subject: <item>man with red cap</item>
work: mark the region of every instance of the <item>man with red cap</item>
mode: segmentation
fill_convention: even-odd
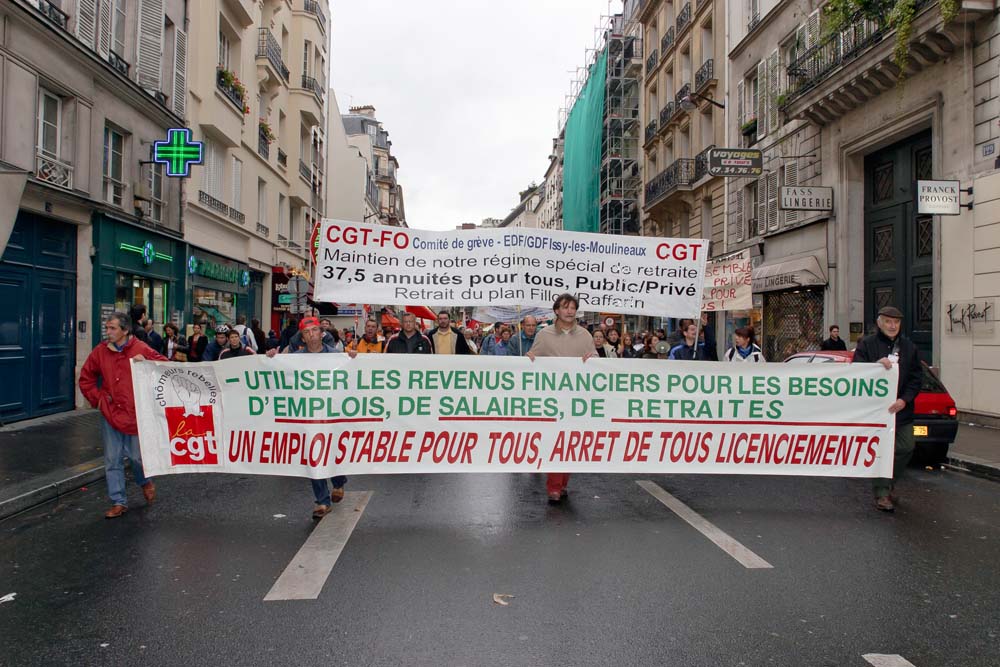
[[[341,502],[345,496],[344,487],[348,480],[347,476],[339,475],[331,478],[332,492],[325,479],[310,479],[315,499],[315,505],[312,516],[317,520],[322,518],[331,511],[332,504]],[[299,324],[299,331],[303,346],[296,348],[289,346],[290,353],[295,354],[330,353],[336,352],[333,346],[324,342],[324,332],[319,319],[311,316],[302,319]],[[274,357],[277,350],[271,350],[266,353],[268,357]],[[357,353],[353,351],[347,351],[353,359]]]

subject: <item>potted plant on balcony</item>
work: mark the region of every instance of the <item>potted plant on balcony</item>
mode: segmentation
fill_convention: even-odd
[[[276,138],[269,124],[263,119],[259,119],[259,132],[262,138],[264,138],[269,144],[275,140]]]
[[[748,119],[741,125],[740,129],[741,135],[748,136],[756,134],[757,128],[757,119],[754,117]]]
[[[242,110],[245,115],[249,115],[250,109],[247,100],[247,90],[245,86],[238,78],[235,73],[218,65],[217,70],[218,81],[221,86],[233,92],[239,97]]]

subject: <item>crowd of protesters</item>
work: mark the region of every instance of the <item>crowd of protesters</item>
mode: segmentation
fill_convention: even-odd
[[[543,328],[534,316],[525,316],[519,323],[498,322],[488,328],[455,326],[448,311],[438,312],[434,328],[421,330],[413,313],[403,312],[397,328],[380,327],[375,320],[366,321],[362,336],[349,329],[340,330],[314,312],[292,321],[279,333],[271,330],[266,336],[255,318],[248,326],[243,315],[232,324],[216,323],[213,339],[200,324],[193,324],[191,336],[185,337],[174,323],[164,323],[161,336],[142,306],[134,306],[129,313],[113,313],[104,323],[106,340],[95,347],[81,370],[79,386],[86,399],[102,412],[106,475],[113,505],[105,517],[116,518],[127,512],[124,460],[127,456],[148,504],[156,499],[155,485],[144,477],[138,444],[134,401],[129,360],[212,361],[262,354],[270,357],[284,353],[408,354],[477,355],[481,356],[568,357],[618,359],[661,359],[677,361],[718,361],[714,329],[703,314],[700,322],[683,318],[669,335],[662,329],[632,333],[601,324],[584,327],[577,319],[578,300],[572,294],[563,294],[554,301],[552,322]],[[897,399],[889,409],[897,420],[894,478],[876,480],[874,490],[878,510],[893,511],[895,501],[894,482],[913,453],[912,429],[906,428],[913,419],[913,402],[920,388],[922,371],[916,348],[899,330],[903,314],[893,306],[880,309],[876,333],[860,340],[854,353],[854,362],[879,363],[888,369],[897,364],[900,370]],[[738,327],[721,361],[739,363],[766,362],[752,327]],[[345,475],[329,480],[312,480],[315,504],[312,517],[320,519],[344,498]],[[569,474],[553,473],[547,477],[547,498],[556,504],[566,497]],[[822,349],[847,349],[835,325]]]

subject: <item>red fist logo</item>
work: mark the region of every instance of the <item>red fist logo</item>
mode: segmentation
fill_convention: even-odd
[[[186,407],[165,407],[166,418],[170,435],[170,447],[171,465],[208,464],[218,464],[218,446],[214,432],[213,405],[201,405],[200,410],[201,414],[185,414]]]

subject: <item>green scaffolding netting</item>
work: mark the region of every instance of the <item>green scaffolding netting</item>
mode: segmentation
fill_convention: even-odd
[[[590,68],[587,81],[573,106],[566,124],[563,181],[563,228],[568,231],[589,232],[595,233],[599,231],[599,181],[607,58],[606,47]]]

